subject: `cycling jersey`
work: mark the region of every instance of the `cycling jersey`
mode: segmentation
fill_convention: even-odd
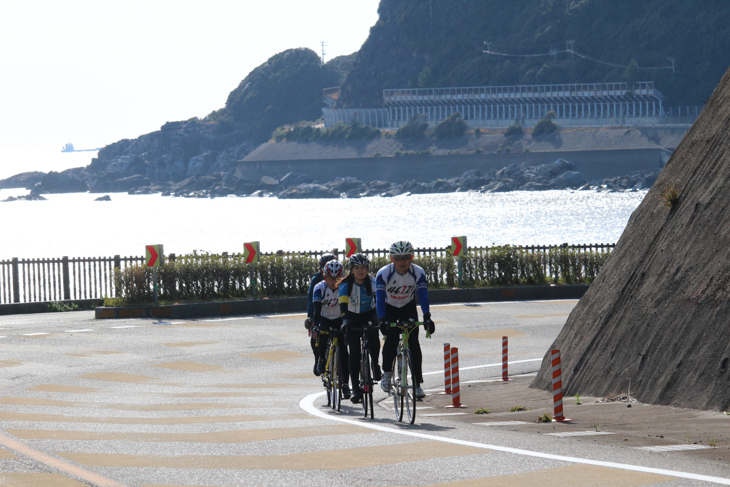
[[[338,291],[337,289],[333,290],[328,287],[326,280],[323,280],[315,286],[313,294],[313,303],[321,302],[321,317],[333,320],[340,319],[339,298]]]
[[[322,272],[318,272],[311,278],[310,284],[307,295],[307,317],[311,319],[314,315],[313,294],[314,289],[316,285],[324,280]]]
[[[368,295],[365,283],[358,285],[354,280],[350,291],[347,280],[340,284],[339,289],[339,302],[347,304],[347,311],[357,314],[364,313],[375,309],[375,292],[376,286],[375,277],[369,275],[371,286],[371,294]]]
[[[386,304],[398,308],[402,308],[415,299],[417,292],[421,309],[424,313],[429,312],[429,306],[427,288],[427,281],[425,272],[419,265],[411,264],[407,272],[402,275],[397,272],[393,263],[390,263],[378,271],[376,278],[376,303],[378,316],[382,319],[385,315],[386,311]]]

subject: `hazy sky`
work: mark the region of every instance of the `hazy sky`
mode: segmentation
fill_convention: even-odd
[[[377,19],[378,0],[316,0],[240,1],[135,0],[115,1],[101,0],[0,0],[0,179],[27,170],[60,170],[86,164],[72,162],[84,155],[59,153],[62,146],[71,141],[77,149],[100,147],[124,138],[133,138],[159,129],[165,122],[201,117],[224,106],[227,96],[249,72],[275,54],[289,48],[308,47],[321,54],[321,41],[325,42],[325,59],[358,51]]]

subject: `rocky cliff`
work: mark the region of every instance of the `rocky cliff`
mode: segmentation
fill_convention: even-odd
[[[730,405],[730,213],[730,142],[727,136],[730,126],[730,76],[730,71],[723,77],[698,120],[687,134],[632,217],[609,259],[585,295],[574,309],[552,347],[561,350],[564,395],[587,394],[597,396],[628,392],[642,402],[696,408],[726,410]],[[549,350],[532,387],[549,389],[552,381]]]

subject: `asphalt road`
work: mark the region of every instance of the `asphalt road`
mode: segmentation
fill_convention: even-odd
[[[576,301],[459,304],[433,308],[437,331],[430,341],[421,336],[428,397],[420,404],[415,426],[395,422],[391,401],[378,389],[374,420],[361,418],[361,408],[346,401],[340,414],[327,409],[320,380],[312,375],[313,361],[301,315],[219,318],[166,322],[151,319],[93,320],[93,312],[0,316],[0,485],[11,486],[271,486],[390,486],[433,485],[455,487],[488,486],[654,485],[679,486],[730,484],[730,468],[725,461],[712,461],[682,452],[653,452],[605,442],[588,441],[486,421],[465,409],[446,408],[448,397],[437,393],[443,390],[443,342],[459,348],[462,403],[490,403],[481,385],[501,377],[501,336],[509,336],[510,374],[516,381],[500,392],[503,404],[523,402],[517,387],[530,381]]]

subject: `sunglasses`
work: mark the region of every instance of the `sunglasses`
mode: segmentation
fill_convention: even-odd
[[[411,259],[412,257],[412,255],[403,255],[399,256],[395,256],[392,258],[396,261],[406,261]]]

